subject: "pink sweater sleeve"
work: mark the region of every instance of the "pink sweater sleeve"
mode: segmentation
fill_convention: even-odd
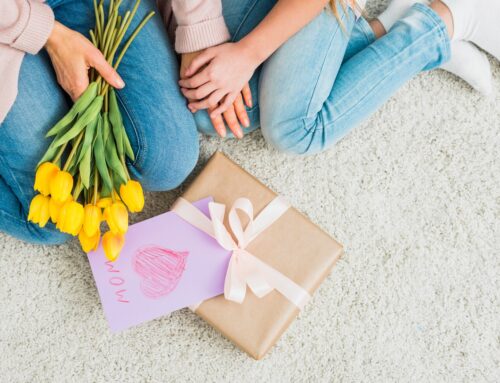
[[[0,0],[0,44],[6,45],[24,52],[35,54],[44,46],[52,30],[54,22],[54,15],[52,9],[41,0]]]
[[[175,42],[175,50],[179,53],[185,53],[197,51],[212,46],[217,45],[229,40],[230,36],[222,14],[222,9],[221,0],[172,0],[172,8],[177,24]]]

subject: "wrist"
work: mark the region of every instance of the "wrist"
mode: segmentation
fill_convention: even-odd
[[[58,45],[61,40],[61,37],[63,33],[64,26],[60,23],[56,21],[55,21],[51,32],[46,42],[45,47],[47,50],[51,50],[54,47]]]
[[[244,55],[246,56],[249,61],[255,68],[262,64],[269,56],[264,50],[259,49],[257,45],[253,43],[251,37],[248,35],[236,43],[239,47]]]

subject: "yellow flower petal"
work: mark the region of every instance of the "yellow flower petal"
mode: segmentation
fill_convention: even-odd
[[[120,195],[123,201],[127,206],[130,211],[134,213],[142,211],[144,204],[144,196],[142,187],[140,183],[134,180],[130,180],[125,184],[120,185]]]
[[[50,184],[59,171],[59,167],[51,162],[45,162],[40,165],[37,170],[35,176],[34,190],[38,191],[45,196],[49,195],[50,191]]]
[[[73,178],[69,172],[63,171],[59,171],[50,182],[50,193],[53,199],[57,202],[62,203],[67,201],[71,195],[71,193],[73,186]]]
[[[87,237],[93,237],[99,229],[102,218],[101,208],[95,205],[87,204],[84,209],[84,216],[83,229]]]
[[[102,244],[105,254],[106,258],[111,261],[115,261],[118,257],[125,243],[125,239],[124,235],[120,234],[115,234],[111,232],[104,233],[102,240]]]
[[[125,234],[128,229],[128,212],[126,206],[121,202],[116,202],[104,209],[104,217],[111,231],[116,234]]]
[[[58,219],[57,224],[57,228],[62,232],[70,234],[74,236],[78,235],[82,227],[84,218],[84,207],[80,203],[73,201],[67,201],[62,207]]]
[[[28,220],[39,225],[42,229],[46,224],[50,218],[49,205],[49,197],[45,196],[41,194],[37,194],[31,201],[28,215]]]
[[[82,229],[79,234],[78,237],[83,251],[87,253],[91,251],[95,251],[97,248],[99,244],[100,236],[100,230],[96,231],[93,236],[87,236],[84,230]]]

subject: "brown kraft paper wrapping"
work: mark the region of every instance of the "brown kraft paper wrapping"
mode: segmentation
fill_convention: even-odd
[[[331,270],[342,253],[342,246],[291,206],[280,218],[250,243],[245,249],[301,286],[312,295]],[[261,298],[257,298],[247,287],[246,297],[242,304],[226,300],[223,295],[205,301],[196,309],[196,313],[251,356],[256,359],[261,359],[277,341],[300,311],[276,290]],[[192,202],[211,196],[215,201],[226,205],[226,215],[236,198],[246,197],[253,203],[255,217],[274,198],[276,194],[221,153],[216,151],[205,167],[182,196]]]

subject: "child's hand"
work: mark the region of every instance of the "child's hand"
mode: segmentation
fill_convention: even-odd
[[[208,109],[211,121],[216,132],[222,137],[226,137],[226,128],[224,122],[225,121],[229,128],[237,138],[243,138],[243,133],[240,124],[245,127],[249,126],[250,122],[245,107],[245,103],[248,107],[252,107],[252,101],[251,92],[248,84],[246,84],[233,102],[222,115],[220,113],[212,117],[211,113],[218,105],[217,103],[214,107]],[[186,78],[185,72],[195,58],[200,55],[203,51],[199,51],[191,53],[182,54],[181,58],[180,75],[181,79]],[[190,106],[189,110],[193,113],[198,110]],[[189,102],[193,100],[185,95]]]
[[[246,105],[251,105],[251,96],[245,88],[258,64],[257,60],[252,56],[250,50],[237,43],[226,43],[205,50],[194,58],[185,71],[185,78],[179,81],[182,93],[191,101],[187,106],[193,111],[204,109],[214,109],[209,113],[212,118],[224,113],[242,92]]]

